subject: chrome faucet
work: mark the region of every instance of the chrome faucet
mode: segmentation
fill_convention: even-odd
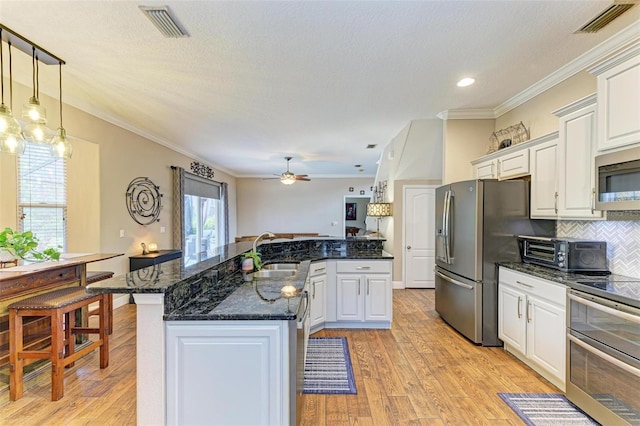
[[[273,233],[268,231],[262,233],[256,237],[253,243],[253,252],[256,253],[257,253],[257,247],[258,243],[262,238],[267,237],[274,238],[277,236]]]

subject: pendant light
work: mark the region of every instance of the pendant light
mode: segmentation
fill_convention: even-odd
[[[39,90],[39,62],[36,53],[36,48],[32,46],[33,94],[30,98],[27,104],[23,105],[22,116],[28,123],[23,130],[23,135],[27,142],[34,143],[47,143],[51,136],[51,131],[46,126],[47,122],[46,117],[46,109],[41,106],[38,98]]]
[[[4,104],[4,66],[3,57],[2,34],[2,28],[0,28],[0,91],[1,95],[0,112],[0,151],[12,154],[16,154],[20,155],[24,153],[26,146],[25,142],[22,137],[20,124],[13,116],[10,108]],[[11,44],[9,41],[9,58],[10,80],[12,83],[11,62]],[[11,99],[12,97],[12,86],[11,88]]]
[[[70,159],[72,154],[72,146],[66,136],[66,131],[63,126],[62,115],[62,108],[63,104],[62,99],[62,62],[59,62],[59,98],[60,126],[57,130],[57,133],[50,142],[51,146],[51,155],[54,157],[66,159]]]

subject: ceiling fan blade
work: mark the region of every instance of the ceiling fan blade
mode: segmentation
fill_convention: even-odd
[[[304,176],[308,176],[306,175],[296,175],[295,178],[298,181],[309,181],[312,180]]]

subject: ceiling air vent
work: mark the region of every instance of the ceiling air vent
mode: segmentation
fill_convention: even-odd
[[[166,6],[164,7],[138,6],[140,9],[162,34],[164,37],[171,38],[176,38],[189,37],[189,34],[185,31],[181,25]]]
[[[576,33],[595,33],[603,28],[637,3],[637,0],[628,0],[626,1],[617,1],[608,7],[576,31]]]

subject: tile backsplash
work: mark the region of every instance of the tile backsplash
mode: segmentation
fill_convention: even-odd
[[[607,253],[609,264],[609,268],[612,273],[634,277],[640,277],[640,221],[558,221],[556,227],[557,237],[569,237],[585,239],[601,240],[607,242]]]

